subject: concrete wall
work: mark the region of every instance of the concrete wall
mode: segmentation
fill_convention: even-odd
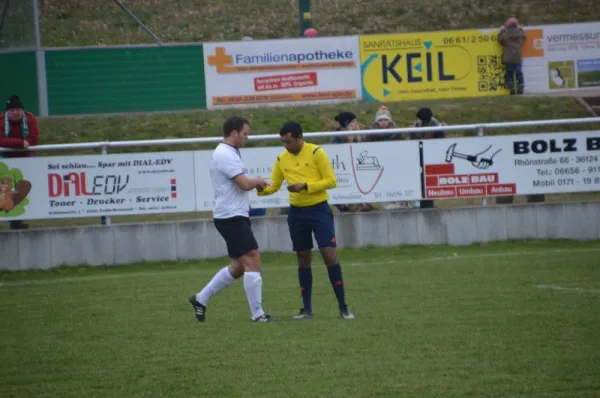
[[[339,248],[360,247],[369,245],[382,246],[441,244],[466,245],[477,242],[503,241],[509,239],[561,239],[600,240],[600,202],[574,202],[570,203],[548,203],[502,206],[424,210],[410,209],[391,212],[345,214],[336,216],[337,240]],[[119,224],[111,226],[91,226],[0,232],[0,270],[47,269],[63,265],[113,265],[147,261],[214,258],[226,256],[225,244],[209,219],[192,221],[133,224]],[[262,252],[291,252],[291,246],[285,216],[253,218],[253,227]]]

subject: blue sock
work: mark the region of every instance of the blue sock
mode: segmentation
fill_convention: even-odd
[[[346,308],[344,288],[341,267],[339,263],[333,266],[327,266],[328,273],[330,281],[339,304],[340,309]]]
[[[302,297],[304,308],[307,311],[312,312],[311,300],[312,286],[312,267],[302,268],[298,267],[298,276]]]

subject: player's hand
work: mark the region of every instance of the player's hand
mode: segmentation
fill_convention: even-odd
[[[307,184],[303,183],[297,183],[287,187],[290,192],[294,192],[297,193],[307,188]]]
[[[258,192],[260,192],[264,190],[269,184],[264,178],[260,178],[260,177],[256,179],[256,181],[255,185]]]
[[[23,148],[28,148],[29,146],[29,145],[28,141],[25,141],[24,139],[23,144]]]

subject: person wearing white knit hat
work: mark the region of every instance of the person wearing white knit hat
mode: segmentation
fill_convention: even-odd
[[[390,112],[386,106],[382,104],[377,111],[373,122],[370,129],[390,129],[396,127]],[[368,141],[373,142],[396,140],[404,138],[400,134],[390,133],[389,134],[383,133],[379,133],[381,134],[367,135]],[[408,202],[395,202],[386,202],[381,204],[381,210],[395,210],[410,207]]]
[[[383,104],[377,111],[373,122],[370,129],[383,129],[396,128],[396,125],[388,108]],[[377,134],[368,136],[368,141],[374,142],[383,141],[402,139],[403,137],[399,134],[389,133],[391,134]]]

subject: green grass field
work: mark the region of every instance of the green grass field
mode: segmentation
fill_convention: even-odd
[[[162,264],[146,264],[109,268],[77,268],[0,274],[0,348],[3,360],[0,365],[0,397],[232,396],[321,396],[326,397],[433,396],[547,396],[590,397],[600,395],[600,282],[600,242],[540,241],[503,243],[456,248],[447,246],[370,249],[341,252],[348,301],[357,319],[351,322],[340,320],[323,265],[315,266],[314,299],[315,320],[291,322],[300,304],[294,260],[290,255],[264,255],[264,308],[282,320],[271,324],[251,324],[241,280],[215,297],[209,304],[208,319],[203,325],[196,321],[186,297],[200,289],[226,260]]]

